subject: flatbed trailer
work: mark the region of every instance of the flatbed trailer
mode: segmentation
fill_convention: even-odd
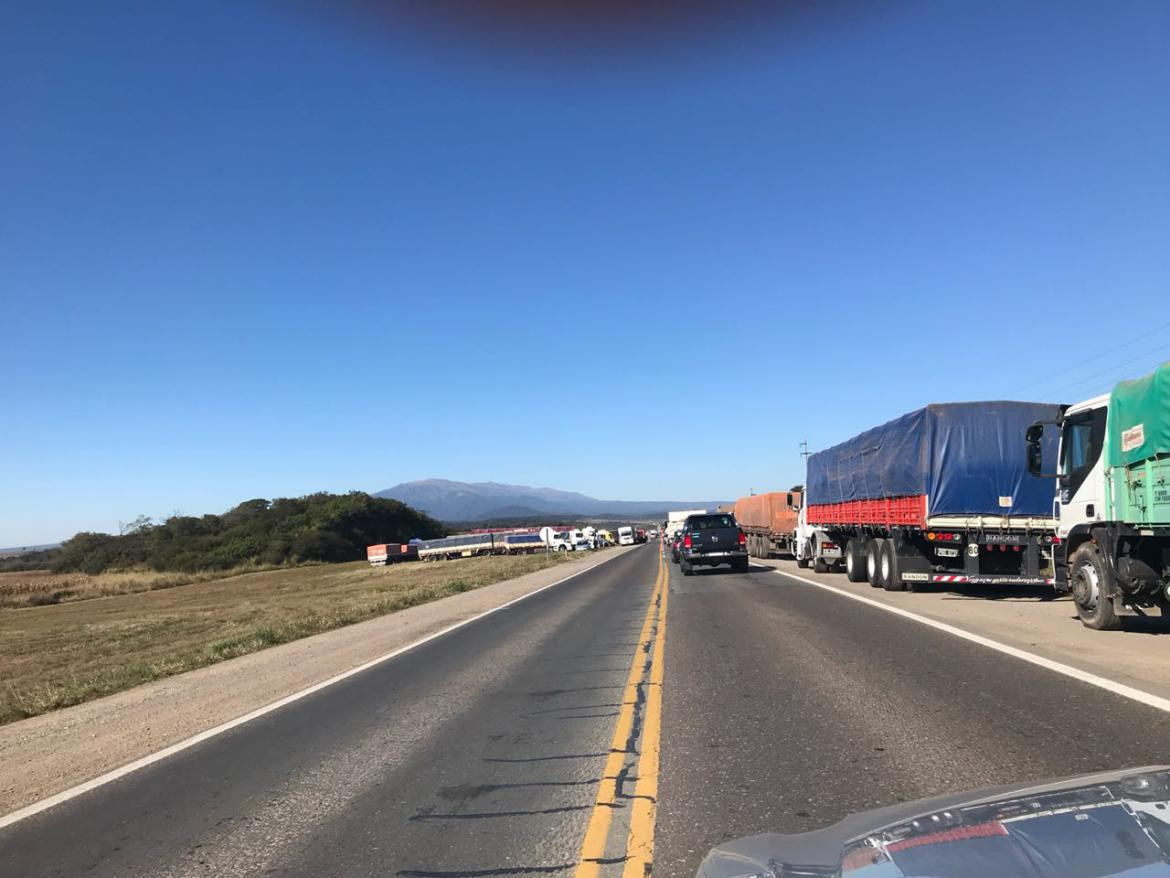
[[[1054,575],[1053,552],[1056,522],[1051,513],[1052,480],[1029,474],[1018,438],[1029,422],[1056,415],[1057,406],[1012,401],[927,406],[809,458],[805,518],[813,533],[807,553],[819,571],[842,565],[849,579],[893,591],[933,584],[1017,585],[1052,585]]]

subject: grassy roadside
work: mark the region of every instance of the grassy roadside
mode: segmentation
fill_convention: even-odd
[[[204,581],[217,580],[260,571],[285,569],[276,565],[255,565],[223,570],[191,573],[177,572],[134,571],[110,572],[92,575],[83,573],[54,573],[44,570],[16,572],[0,572],[0,609],[42,606],[171,588]]]
[[[556,565],[579,555],[570,554],[472,558],[431,564],[419,563],[372,569],[366,562],[279,569],[197,582],[176,587],[52,605],[0,610],[0,724],[78,703],[278,644],[368,619]]]

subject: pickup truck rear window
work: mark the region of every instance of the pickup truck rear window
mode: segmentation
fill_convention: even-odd
[[[706,516],[699,516],[688,519],[688,525],[691,530],[710,530],[726,528],[735,528],[736,524],[732,516],[728,515],[708,515]]]

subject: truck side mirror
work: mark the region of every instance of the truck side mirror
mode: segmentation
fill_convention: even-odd
[[[1042,474],[1043,459],[1041,441],[1044,431],[1043,424],[1036,423],[1026,429],[1027,451],[1027,467],[1030,474],[1037,476]]]
[[[788,492],[786,496],[786,503],[789,508],[793,508],[793,500],[794,500],[792,492]]]

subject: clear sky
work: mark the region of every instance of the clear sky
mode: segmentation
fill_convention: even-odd
[[[1072,401],[1170,356],[1170,3],[824,3],[822,14],[758,15],[740,25],[646,26],[624,40],[582,25],[574,42],[497,26],[481,37],[389,10],[378,19],[322,13],[310,3],[110,2],[12,5],[0,37],[0,546],[47,542],[148,514],[219,512],[246,498],[386,487],[425,476],[547,485],[610,499],[727,498],[802,482],[799,441],[821,448],[926,402],[988,398]]]

